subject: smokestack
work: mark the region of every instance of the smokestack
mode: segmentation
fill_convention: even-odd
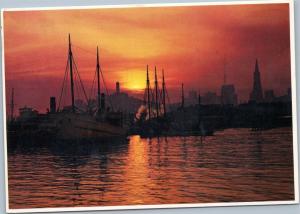
[[[116,82],[116,93],[119,94],[120,92],[120,83],[118,82]]]
[[[56,111],[56,98],[54,97],[50,97],[50,113],[55,113]]]
[[[101,93],[101,109],[104,110],[105,110],[105,94],[103,93]]]

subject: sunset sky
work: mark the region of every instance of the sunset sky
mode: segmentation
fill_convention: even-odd
[[[73,53],[80,73],[87,91],[90,91],[91,84],[94,77],[96,58],[96,46],[99,46],[101,66],[110,92],[113,92],[116,80],[121,83],[121,89],[133,94],[140,94],[146,83],[146,67],[148,63],[151,73],[151,81],[153,81],[153,71],[156,64],[159,78],[163,67],[170,96],[173,101],[178,100],[181,82],[185,84],[185,91],[196,90],[201,92],[214,91],[220,94],[220,88],[223,83],[224,63],[224,57],[226,61],[227,82],[235,85],[240,101],[248,100],[252,85],[252,79],[256,57],[260,67],[263,90],[274,89],[276,95],[284,95],[291,82],[290,67],[289,9],[287,4],[268,4],[270,5],[202,6],[133,8],[30,11],[4,11],[4,25],[5,67],[7,98],[9,102],[11,88],[15,88],[15,101],[18,108],[28,105],[44,112],[48,105],[50,96],[59,96],[66,66],[68,46],[68,34],[70,33],[73,46]]]

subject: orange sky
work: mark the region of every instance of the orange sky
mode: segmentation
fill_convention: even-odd
[[[277,95],[282,95],[290,85],[290,53],[289,30],[289,11],[288,4],[270,4],[268,5],[210,6],[147,8],[64,10],[4,12],[5,60],[6,87],[8,96],[13,86],[15,90],[17,107],[31,106],[44,111],[48,106],[50,96],[59,96],[67,59],[67,45],[68,33],[71,33],[74,55],[81,76],[88,91],[94,76],[96,45],[100,47],[100,62],[109,88],[114,89],[115,81],[120,81],[122,89],[135,93],[145,87],[145,68],[148,63],[151,71],[157,66],[159,74],[164,67],[167,84],[171,96],[175,101],[179,94],[181,81],[185,84],[185,90],[199,90],[203,93],[211,89],[220,95],[220,87],[223,82],[224,56],[226,56],[227,83],[234,83],[240,100],[248,99],[252,84],[252,74],[256,57],[259,60],[263,89],[274,89]]]

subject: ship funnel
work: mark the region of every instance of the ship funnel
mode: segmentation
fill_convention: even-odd
[[[55,113],[56,111],[56,98],[54,97],[50,97],[50,113]]]
[[[120,83],[118,82],[116,82],[116,93],[119,94],[120,94]]]

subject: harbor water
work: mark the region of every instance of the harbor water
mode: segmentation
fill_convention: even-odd
[[[128,142],[105,144],[100,141],[95,144],[84,144],[73,146],[64,145],[48,146],[34,146],[18,145],[8,150],[8,170],[9,208],[43,208],[93,206],[136,205],[191,203],[238,202],[261,201],[294,200],[293,148],[291,128],[279,128],[258,132],[254,132],[248,129],[228,129],[216,132],[213,136],[203,137],[164,137],[148,139],[143,139],[138,136],[130,136]]]

